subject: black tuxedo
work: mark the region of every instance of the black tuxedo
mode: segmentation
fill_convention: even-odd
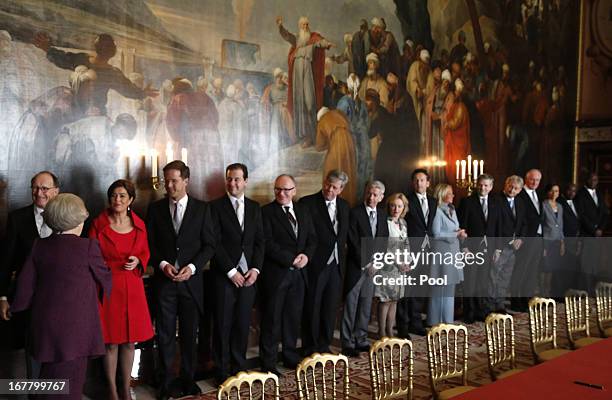
[[[513,214],[512,210],[505,194],[501,193],[498,199],[499,205],[499,231],[497,235],[499,239],[496,243],[496,249],[503,249],[512,238],[524,238],[527,234],[527,223],[526,218],[527,210],[522,198],[516,196],[514,199],[515,214]]]
[[[491,192],[487,197],[487,217],[485,217],[479,194],[475,192],[462,200],[458,212],[460,227],[466,230],[468,238],[463,246],[474,252],[486,252],[483,265],[470,265],[465,267],[464,272],[465,276],[463,284],[464,294],[464,319],[473,320],[473,318],[484,319],[489,310],[486,310],[486,306],[479,300],[487,290],[489,269],[492,254],[489,249],[493,249],[495,245],[494,241],[499,229],[498,225],[500,208],[496,198]]]
[[[542,197],[538,192],[538,199],[540,202],[537,209],[525,188],[515,197],[520,199],[525,207],[525,219],[526,231],[525,240],[517,255],[516,265],[513,271],[511,287],[512,294],[513,308],[518,311],[524,311],[527,307],[528,300],[536,294],[536,288],[538,287],[539,275],[543,252],[543,244],[541,236],[538,232],[541,222],[541,201]]]
[[[586,187],[582,186],[576,194],[575,203],[579,218],[582,236],[595,236],[595,231],[598,229],[605,230],[609,213],[609,211],[605,203],[605,200],[600,191],[596,191],[598,202],[597,206]]]
[[[349,220],[347,264],[344,286],[344,294],[346,295],[360,279],[363,272],[362,268],[366,266],[371,261],[370,256],[377,251],[386,251],[386,243],[362,243],[362,238],[373,239],[368,215],[364,203],[353,207],[350,211]],[[377,219],[376,238],[388,238],[389,235],[386,211],[379,207],[376,213]],[[368,257],[362,258],[362,247],[368,247],[364,254]]]
[[[39,238],[39,234],[35,220],[34,209],[34,205],[30,205],[11,212],[8,215],[4,245],[2,253],[2,262],[0,265],[0,296],[6,296],[10,301],[14,295],[13,280],[13,273],[17,277],[26,259],[30,253],[34,241]]]
[[[563,226],[564,236],[567,238],[574,237],[578,237],[580,234],[580,221],[578,215],[572,209],[568,203],[568,201],[565,197],[561,196],[558,198],[558,202],[562,205],[563,209]],[[575,199],[572,201],[577,213],[577,208],[576,204]]]
[[[301,204],[293,203],[293,210],[297,221],[298,231],[297,238],[286,213],[279,203],[273,201],[262,208],[264,231],[266,241],[265,250],[264,266],[260,280],[264,303],[262,315],[260,343],[260,360],[265,370],[275,369],[279,336],[282,336],[283,350],[283,359],[286,365],[293,367],[301,360],[296,348],[301,322],[307,275],[306,270],[309,265],[299,270],[292,266],[296,255],[303,253],[308,257],[309,261],[313,259],[317,244],[317,239],[311,218],[306,207]]]
[[[170,209],[170,199],[166,198],[156,201],[149,206],[147,217],[147,229],[151,257],[150,262],[154,269],[154,282],[157,304],[157,338],[159,347],[161,368],[164,378],[162,382],[163,388],[167,390],[172,380],[175,349],[176,322],[177,316],[181,328],[179,332],[181,340],[181,375],[186,385],[193,382],[197,327],[199,314],[203,313],[203,268],[213,257],[215,250],[215,243],[210,206],[206,203],[188,195],[188,199],[178,234],[175,232]],[[179,269],[192,263],[197,271],[185,282],[174,282],[167,278],[159,267],[163,260],[173,265],[178,264]]]
[[[236,273],[243,273],[237,267],[243,253],[249,269],[256,268],[261,274],[265,248],[265,241],[260,207],[258,203],[244,196],[244,210],[243,229],[240,225],[230,196],[226,195],[210,203],[214,223],[216,243],[216,249],[211,265],[213,273],[214,285],[214,349],[215,363],[218,369],[218,378],[222,380],[235,372],[246,369],[246,355],[251,315],[256,293],[256,285],[237,288],[227,275],[232,269],[236,268]],[[230,363],[234,363],[234,370],[230,371]]]
[[[535,207],[532,200],[524,188],[516,197],[521,199],[521,200],[525,206],[525,215],[526,227],[527,231],[526,233],[526,237],[538,237],[537,231],[541,223],[541,206],[542,196],[538,192],[539,210]]]
[[[34,241],[39,238],[39,234],[34,215],[34,204],[13,211],[8,214],[4,244],[2,251],[0,267],[0,296],[5,296],[11,302],[14,295],[16,280],[26,259],[30,254]],[[40,363],[33,359],[30,354],[29,347],[25,341],[29,320],[29,311],[14,314],[9,322],[0,320],[1,337],[5,337],[11,348],[19,348],[26,347],[26,359],[27,377],[31,379],[39,378]]]
[[[561,204],[563,211],[563,224],[565,252],[562,258],[562,269],[552,276],[552,283],[553,293],[557,293],[561,294],[571,287],[576,287],[576,283],[579,279],[580,260],[578,255],[578,251],[580,244],[580,221],[577,214],[577,206],[574,198],[573,202],[576,213],[572,209],[568,203],[568,201],[564,196],[560,196],[557,201]]]
[[[431,228],[437,209],[437,201],[431,196],[427,196],[428,211],[428,216],[426,220],[424,214],[418,195],[413,191],[408,194],[409,208],[408,212],[405,217],[411,249],[414,253],[421,250],[425,236],[431,237]],[[422,330],[421,312],[424,304],[424,298],[428,294],[423,291],[426,287],[419,287],[412,291],[412,296],[401,298],[398,303],[396,317],[396,323],[398,330],[399,336],[407,336],[409,331],[417,332]],[[414,276],[418,275],[429,267],[425,265],[421,265],[409,275]]]
[[[348,234],[349,220],[349,205],[345,200],[339,197],[336,198],[336,210],[337,234],[335,231],[331,221],[325,199],[322,192],[314,194],[301,198],[300,203],[306,207],[312,219],[318,238],[317,248],[308,267],[309,284],[305,303],[303,345],[306,353],[327,351],[331,343],[335,326],[336,316],[342,288],[342,268],[344,264],[346,243]],[[336,245],[338,256],[336,260],[328,263]]]

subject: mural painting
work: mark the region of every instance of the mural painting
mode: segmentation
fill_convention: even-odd
[[[4,0],[0,6],[0,167],[3,213],[28,202],[28,178],[42,168],[58,173],[64,189],[84,196],[93,214],[103,206],[105,188],[116,178],[128,177],[138,183],[141,205],[162,193],[151,184],[167,160],[183,158],[192,167],[191,192],[207,200],[223,193],[223,168],[231,162],[243,162],[251,168],[249,194],[262,202],[270,198],[273,178],[281,172],[295,175],[300,195],[317,191],[325,171],[341,167],[352,179],[344,195],[354,205],[367,179],[378,178],[388,186],[387,192],[407,191],[410,172],[418,166],[429,167],[435,181],[456,182],[456,161],[471,157],[483,160],[484,170],[499,179],[538,165],[550,179],[568,180],[576,97],[578,2],[563,0],[484,1],[404,0],[307,1],[241,0],[110,0],[103,2],[68,0]]]

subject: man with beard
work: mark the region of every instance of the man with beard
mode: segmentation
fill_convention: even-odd
[[[265,121],[266,131],[269,136],[266,151],[267,154],[274,154],[280,149],[296,143],[297,139],[295,135],[294,129],[291,117],[287,109],[287,86],[283,80],[283,72],[280,68],[276,68],[273,73],[274,78],[274,82],[265,89],[262,98],[263,108],[263,117],[267,119]]]
[[[386,183],[387,190],[391,193],[406,192],[408,188],[405,184],[405,178],[415,168],[419,153],[419,141],[420,141],[418,124],[412,103],[412,98],[406,93],[404,88],[399,83],[399,79],[390,72],[386,78],[391,91],[391,98],[387,110],[390,114],[388,118],[388,123],[384,125],[379,134],[383,137],[377,157],[374,173],[376,178]],[[372,126],[376,127],[379,123],[378,118],[372,121]]]
[[[354,33],[352,37],[351,47],[353,60],[353,66],[358,77],[362,80],[366,76],[367,68],[366,55],[368,54],[370,47],[370,35],[367,21],[363,19],[360,22],[360,30]]]
[[[391,32],[386,30],[386,25],[383,19],[374,17],[372,20],[372,28],[370,34],[371,40],[370,51],[378,55],[380,62],[380,73],[384,78],[390,72],[397,76],[401,73],[400,60],[400,55],[398,46],[394,36]]]
[[[425,49],[420,51],[418,60],[414,61],[410,67],[406,80],[406,89],[412,98],[417,119],[421,124],[421,114],[423,107],[423,100],[427,83],[427,81],[430,71],[429,61],[430,57],[429,51]]]
[[[441,71],[441,67],[438,63],[434,63],[430,83],[427,89],[421,127],[421,158],[428,159],[435,157],[440,160],[444,160],[444,145],[441,133],[442,125],[445,115],[447,102],[446,101],[449,91],[451,76],[448,70]],[[434,180],[439,181],[444,177],[434,176]]]
[[[171,138],[178,145],[178,149],[184,147],[197,156],[192,158],[191,166],[202,178],[191,183],[193,193],[200,197],[204,196],[205,188],[211,179],[222,177],[223,160],[221,150],[221,141],[218,130],[219,116],[213,100],[204,91],[194,91],[190,81],[182,77],[178,77],[173,80],[173,96],[167,109],[166,125]],[[222,187],[219,181],[219,185],[217,194],[222,194]]]
[[[299,139],[303,141],[303,147],[311,147],[314,143],[316,128],[316,114],[323,104],[325,50],[331,47],[332,43],[323,38],[319,33],[310,31],[308,18],[302,17],[298,20],[299,34],[295,35],[286,30],[282,23],[282,18],[278,16],[276,20],[281,36],[292,46],[289,52],[288,61],[289,80],[288,91],[288,104],[290,113],[292,114],[296,133]]]
[[[392,117],[387,110],[382,104],[378,93],[373,89],[368,89],[365,96],[365,102],[368,112],[368,116],[370,123],[369,128],[369,132],[372,162],[375,167],[377,163],[377,157],[380,145],[386,135],[392,128]],[[389,162],[391,160],[380,160]],[[374,176],[376,176],[376,171],[374,171]]]
[[[458,41],[460,42],[451,49],[450,58],[451,62],[457,62],[462,63],[468,51],[467,47],[465,46],[466,36],[464,31],[460,31],[458,34]]]
[[[338,64],[342,64],[346,62],[348,70],[347,76],[355,72],[355,70],[353,62],[352,41],[353,36],[349,33],[346,33],[343,38],[344,39],[345,47],[344,51],[340,54],[335,55],[331,57],[332,61]]]
[[[378,93],[380,104],[384,107],[388,106],[389,96],[389,91],[388,86],[384,78],[379,75],[379,68],[380,64],[378,56],[371,52],[366,58],[368,67],[367,75],[362,82],[359,91],[359,97],[362,101],[366,101],[366,92],[370,89],[374,90]]]
[[[414,48],[414,43],[410,40],[406,40],[403,46],[402,53],[400,60],[400,68],[401,68],[399,77],[403,80],[405,80],[407,76],[410,67],[414,61],[414,55],[415,57]]]
[[[450,106],[446,115],[445,128],[443,134],[445,159],[447,164],[446,167],[446,177],[449,184],[454,185],[455,181],[454,169],[455,167],[455,160],[464,160],[471,151],[470,140],[470,126],[469,113],[462,99],[463,83],[460,79],[456,79],[454,86],[455,86],[454,101]]]
[[[242,105],[235,98],[237,92],[233,84],[230,84],[226,90],[226,96],[219,105],[219,131],[222,139],[223,155],[226,164],[231,164],[240,161],[240,151],[246,131],[246,124],[245,111]]]

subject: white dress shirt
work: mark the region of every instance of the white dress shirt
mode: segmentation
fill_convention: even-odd
[[[338,234],[338,227],[336,203],[336,197],[332,200],[325,200],[326,205],[331,223],[335,233]],[[331,254],[327,262],[328,265],[334,261],[338,262],[338,254],[337,241],[334,246],[334,249]]]
[[[532,203],[536,209],[539,215],[541,212],[539,200],[539,199],[535,190],[525,187],[524,189],[529,197]],[[542,234],[542,227],[540,223],[538,226],[537,234],[540,235]]]
[[[172,200],[169,201],[169,210],[172,220],[174,213],[175,209],[178,205],[177,215],[177,219],[179,222],[179,227],[182,223],[183,219],[188,202],[188,195],[186,195],[182,198],[176,202]],[[191,263],[187,265],[190,269],[192,273],[192,275],[196,273],[196,268],[194,264]],[[164,260],[160,262],[159,268],[162,269],[164,268],[166,264],[171,264]],[[174,265],[177,271],[180,271],[181,267],[178,263],[178,258]]]
[[[237,217],[240,224],[244,230],[244,217],[245,209],[244,194],[238,198],[228,194],[231,203],[235,212],[237,210]],[[248,271],[248,267],[244,252],[243,252],[239,261],[238,265],[229,270],[226,275],[230,279],[238,272],[238,268],[243,265],[247,272]],[[253,268],[259,275],[259,268]],[[239,208],[237,209],[237,203],[239,203]]]
[[[598,200],[597,196],[596,189],[593,189],[586,187],[587,190],[591,196],[596,206],[598,206]]]
[[[36,206],[34,208],[35,223],[36,221],[37,230],[39,234],[40,238],[45,238],[51,235],[52,234],[52,230],[44,222],[43,216],[42,215],[44,211],[45,210]]]

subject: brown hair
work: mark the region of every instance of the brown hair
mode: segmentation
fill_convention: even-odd
[[[134,185],[131,181],[123,179],[119,179],[111,184],[107,191],[107,198],[110,204],[112,194],[116,188],[124,188],[127,192],[130,199],[135,200],[136,194]]]

